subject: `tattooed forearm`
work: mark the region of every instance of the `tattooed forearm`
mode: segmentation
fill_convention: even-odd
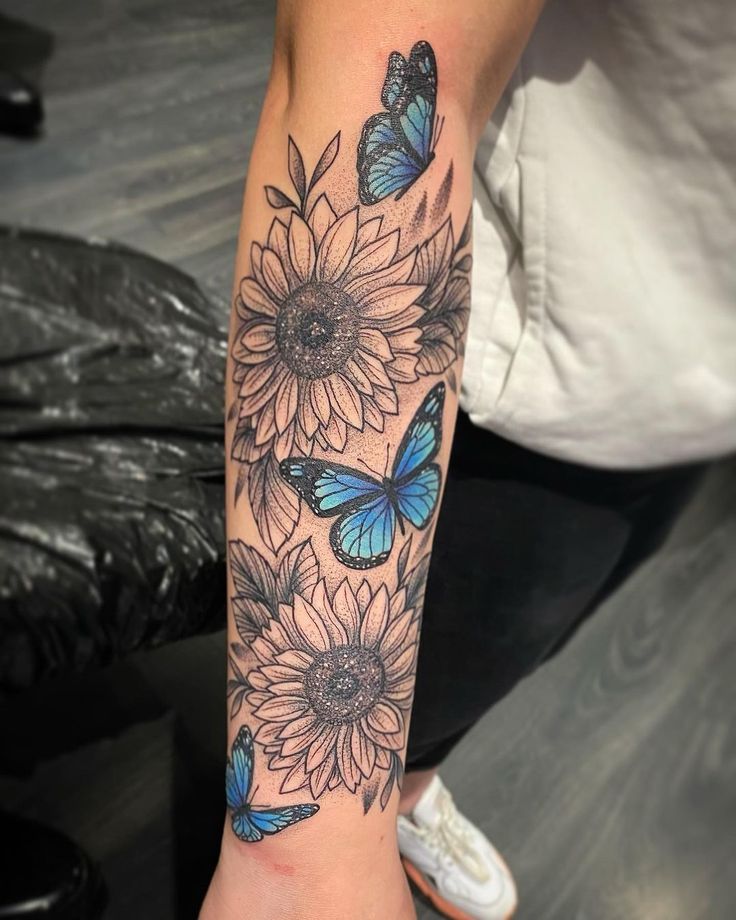
[[[366,811],[377,801],[383,810],[401,780],[429,556],[413,531],[432,530],[442,488],[443,436],[448,385],[455,396],[470,296],[470,217],[456,236],[450,209],[456,175],[450,158],[436,153],[444,120],[437,115],[437,67],[432,47],[421,40],[406,57],[391,53],[380,98],[384,110],[367,118],[351,157],[337,132],[309,171],[297,143],[289,136],[286,161],[293,191],[267,184],[266,201],[274,213],[265,240],[251,244],[249,267],[236,296],[231,361],[235,397],[230,453],[238,470],[234,498],[246,497],[261,546],[233,538],[228,545],[233,625],[228,691],[232,720],[247,709],[253,721],[237,733],[228,763],[227,796],[235,835],[252,842],[315,815],[317,804],[259,805],[265,798],[251,791],[254,770],[278,780],[277,792],[317,800],[331,792],[359,793]],[[353,199],[337,194],[332,171],[344,176],[348,164],[354,175]],[[398,219],[391,209],[405,194],[408,207]],[[428,181],[440,159],[442,172]]]

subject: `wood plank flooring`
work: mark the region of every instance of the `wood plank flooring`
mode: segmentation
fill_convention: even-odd
[[[555,660],[521,685],[464,740],[442,771],[463,809],[490,834],[515,869],[521,894],[520,920],[732,920],[736,915],[736,734],[733,717],[736,694],[736,463],[717,465],[663,551],[618,592]],[[0,139],[0,221],[119,239],[183,267],[224,301],[228,295],[243,179],[269,63],[272,7],[266,0],[121,0],[12,3],[0,0],[0,14],[17,17],[54,35],[56,49],[42,71],[48,117],[44,137],[31,143]],[[101,863],[111,890],[109,920],[184,920],[194,916],[216,852],[222,805],[224,637],[218,633],[134,657],[101,673],[69,677],[1,706],[0,799],[18,811],[50,822],[72,833]],[[420,903],[421,920],[436,916]]]

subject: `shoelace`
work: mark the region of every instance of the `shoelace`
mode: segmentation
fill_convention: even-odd
[[[482,859],[477,853],[475,843],[465,827],[451,796],[445,789],[438,794],[437,802],[441,820],[435,831],[430,831],[429,835],[437,845],[441,855],[460,865],[469,876],[481,883],[488,882],[490,874]]]

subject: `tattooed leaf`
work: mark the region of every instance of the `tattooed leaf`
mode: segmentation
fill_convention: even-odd
[[[234,498],[236,505],[247,482],[248,475],[247,466],[241,465],[238,469],[235,486],[235,491]]]
[[[340,139],[340,131],[332,139],[323,152],[315,168],[309,184],[309,192],[313,188],[331,166],[336,158],[339,151]]]
[[[243,704],[245,696],[245,687],[233,695],[233,698],[230,711],[230,719],[234,719],[239,713]]]
[[[297,209],[298,205],[280,190],[273,186],[267,185],[265,188],[266,196],[269,204],[274,208],[279,209],[289,207]]]
[[[312,590],[319,580],[319,565],[309,539],[289,551],[280,564],[277,579],[277,592],[278,600],[283,603],[292,603],[294,594],[309,598]]]
[[[248,485],[249,497],[253,513],[260,535],[264,542],[273,552],[277,552],[292,534],[299,519],[300,505],[297,495],[280,476],[278,464],[272,453],[267,455],[252,465]]]
[[[246,648],[242,643],[236,642],[232,642],[230,645],[231,650],[236,657],[242,660],[247,660],[248,656],[248,652]],[[231,655],[229,659],[231,667],[238,677],[245,679],[243,674],[240,670],[235,660]]]
[[[457,250],[459,251],[465,248],[470,243],[472,231],[472,208],[469,212],[464,226],[457,244]]]
[[[228,411],[227,416],[227,421],[231,422],[238,417],[239,411],[238,401],[234,400],[231,404]]]
[[[306,190],[306,181],[304,164],[302,157],[298,148],[290,135],[288,141],[288,154],[289,172],[292,182],[301,202],[304,202]]]
[[[425,191],[412,217],[410,226],[413,233],[418,234],[421,230],[426,218],[427,203],[428,201],[427,192]]]
[[[426,289],[419,302],[430,314],[442,300],[449,277],[454,246],[453,231],[449,217],[436,232],[419,248],[412,280],[416,283],[424,285]]]
[[[272,611],[276,609],[276,584],[274,575],[269,565],[257,551],[240,540],[230,541],[229,545],[231,570],[236,592],[236,599],[255,601]]]
[[[466,254],[456,263],[454,267],[456,271],[467,273],[471,272],[472,264],[472,258],[470,254]]]
[[[262,602],[236,595],[232,600],[233,616],[238,633],[246,645],[250,645],[253,641],[268,624],[272,617],[271,609]]]
[[[406,602],[407,608],[411,607],[420,612],[423,606],[426,581],[428,575],[430,556],[427,554],[421,558],[417,564],[407,575],[403,585],[407,592],[407,598]]]
[[[362,795],[363,814],[367,815],[374,802],[378,792],[378,783],[374,782],[363,786]]]
[[[453,362],[456,357],[456,349],[455,338],[449,328],[443,323],[433,323],[423,329],[420,341],[422,349],[419,355],[417,367],[419,373],[423,375],[434,375],[443,373]]]
[[[411,550],[412,538],[410,537],[403,545],[400,551],[397,562],[397,580],[399,585],[401,585],[403,581]]]
[[[453,180],[453,162],[451,161],[436,197],[432,210],[432,220],[436,221],[446,212],[452,190]]]
[[[450,368],[448,372],[447,378],[448,384],[453,393],[457,394],[458,390],[457,376],[456,375],[454,369]]]
[[[395,784],[400,790],[401,778],[403,773],[403,769],[401,759],[397,754],[392,754],[392,765],[386,782],[383,787],[380,798],[381,809],[385,811],[389,801]]]
[[[256,444],[255,431],[251,424],[251,419],[239,419],[234,433],[231,454],[233,459],[242,461],[246,464],[251,464],[266,454],[269,450],[269,444],[261,445]],[[247,480],[247,466],[243,478]],[[238,483],[241,490],[244,483]]]

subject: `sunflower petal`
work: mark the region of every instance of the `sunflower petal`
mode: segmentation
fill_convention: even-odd
[[[239,288],[239,293],[241,298],[247,307],[256,312],[274,318],[278,315],[278,308],[271,296],[253,277],[246,277],[241,280]]]
[[[279,663],[299,670],[303,672],[309,668],[313,662],[313,657],[304,650],[290,649],[277,655],[275,660]]]
[[[312,232],[301,216],[296,213],[292,213],[288,233],[288,246],[292,267],[303,284],[311,279],[316,263],[316,256],[314,240]]]
[[[334,752],[324,760],[320,767],[309,775],[309,781],[312,794],[315,799],[322,795],[326,788],[332,776],[333,771],[335,768],[335,759]]]
[[[375,647],[382,638],[388,621],[389,611],[389,601],[388,592],[385,585],[381,585],[374,595],[365,613],[360,631],[361,644],[369,648]]]
[[[312,743],[309,748],[306,759],[306,767],[307,771],[311,772],[319,767],[328,757],[333,752],[337,736],[337,728],[333,727],[323,726],[317,737]]]
[[[298,400],[298,382],[295,374],[289,374],[284,380],[277,391],[274,408],[275,420],[275,424],[280,434],[284,433],[293,420],[297,410]]]
[[[316,717],[312,714],[307,714],[284,726],[279,726],[279,739],[284,739],[300,735],[312,730],[317,724]]]
[[[334,282],[342,276],[349,264],[354,252],[357,230],[357,209],[353,209],[342,216],[327,231],[320,245],[317,257],[316,277],[320,280],[326,282]]]
[[[354,386],[343,375],[335,373],[325,379],[325,385],[331,397],[330,402],[333,408],[346,423],[359,430],[363,429],[363,413],[360,395]]]
[[[281,261],[274,251],[269,248],[264,250],[262,265],[265,280],[272,295],[282,302],[289,296],[289,287],[285,272]]]
[[[349,791],[354,792],[361,779],[361,775],[353,758],[351,751],[351,741],[352,727],[349,723],[340,727],[336,744],[336,754],[337,766],[340,774],[345,785]]]
[[[323,379],[316,379],[311,382],[311,402],[313,410],[320,421],[325,426],[329,424],[331,413],[330,401]]]
[[[408,283],[412,275],[416,257],[414,251],[400,260],[385,268],[368,275],[357,277],[344,285],[345,290],[357,303],[361,303],[364,298],[386,286]]]
[[[311,396],[311,388],[308,384],[299,388],[298,418],[300,426],[307,438],[311,440],[315,432],[319,425],[319,421],[312,405]]]
[[[282,783],[280,789],[281,793],[287,793],[294,792],[308,785],[310,779],[307,775],[302,761],[300,760],[289,772]]]
[[[399,233],[398,229],[365,246],[361,250],[356,252],[345,275],[346,281],[372,273],[387,267],[392,263],[398,249],[399,239]]]
[[[376,240],[379,234],[383,219],[382,217],[376,217],[368,220],[359,225],[356,243],[356,252],[368,244]]]
[[[354,643],[358,635],[360,623],[360,613],[357,601],[347,580],[343,579],[335,593],[333,604],[335,614],[342,624],[346,631],[349,644]]]
[[[384,334],[379,330],[375,328],[364,328],[360,330],[358,337],[358,344],[361,349],[368,352],[385,361],[391,360],[394,356],[388,340]]]
[[[372,741],[362,729],[359,724],[354,723],[352,727],[351,742],[351,753],[358,768],[365,777],[369,778],[375,765],[376,753],[375,745]]]
[[[303,637],[316,652],[326,651],[332,647],[331,638],[316,609],[300,595],[296,594],[293,602],[294,620]]]
[[[309,704],[300,696],[285,696],[283,697],[276,697],[263,704],[254,711],[254,715],[263,721],[276,722],[289,722],[303,715]]]
[[[327,232],[337,219],[337,216],[325,195],[321,194],[315,203],[308,217],[308,222],[318,246]]]
[[[329,425],[321,429],[325,439],[326,445],[339,452],[343,451],[345,447],[347,439],[347,425],[343,419],[336,414],[332,413]]]
[[[425,288],[421,285],[405,284],[386,286],[364,298],[361,304],[361,312],[363,316],[373,320],[387,320],[396,317],[413,304],[423,293]]]
[[[403,728],[403,722],[400,711],[397,707],[387,701],[379,700],[366,717],[369,726],[383,733],[390,734],[401,732]]]

